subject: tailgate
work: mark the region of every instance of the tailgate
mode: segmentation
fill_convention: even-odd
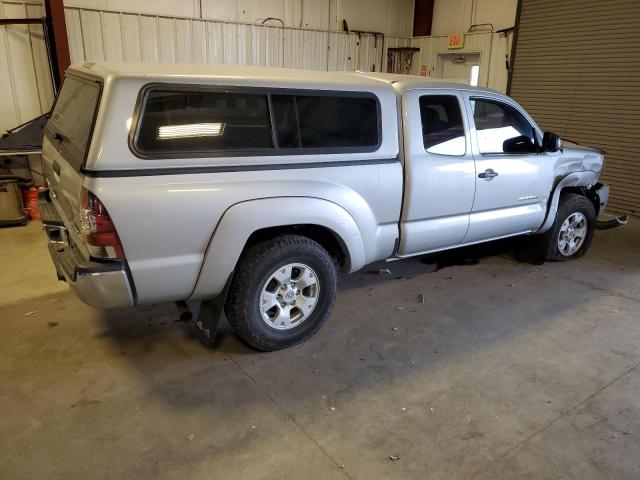
[[[80,231],[79,218],[81,199],[81,190],[83,179],[82,169],[90,143],[101,92],[101,84],[94,80],[67,74],[50,116],[45,126],[42,152],[43,168],[50,190],[53,203],[72,236]]]

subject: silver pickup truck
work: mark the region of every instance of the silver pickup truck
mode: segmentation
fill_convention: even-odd
[[[598,182],[605,158],[600,150],[564,145],[557,135],[542,132],[527,112],[509,97],[488,89],[433,81],[420,77],[373,73],[332,73],[233,66],[87,63],[70,67],[46,124],[42,158],[49,187],[40,198],[44,226],[59,278],[65,280],[83,301],[100,309],[161,302],[178,302],[194,314],[200,338],[210,342],[223,308],[235,332],[249,345],[262,350],[275,350],[296,344],[314,335],[331,313],[336,293],[337,270],[353,272],[374,261],[398,259],[518,235],[531,235],[530,242],[545,260],[562,261],[582,256],[590,244],[597,214],[605,208],[609,189]]]

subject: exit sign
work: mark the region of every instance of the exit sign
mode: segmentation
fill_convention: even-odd
[[[450,34],[448,37],[448,48],[451,49],[459,49],[463,48],[464,44],[464,34]]]

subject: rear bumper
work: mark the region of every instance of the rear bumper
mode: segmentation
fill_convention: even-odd
[[[65,227],[48,195],[48,190],[39,194],[39,205],[44,229],[49,239],[49,251],[57,271],[58,279],[66,281],[77,296],[84,302],[94,307],[103,309],[132,306],[135,304],[132,286],[124,262],[96,262],[85,259],[77,248],[70,244],[68,234]]]

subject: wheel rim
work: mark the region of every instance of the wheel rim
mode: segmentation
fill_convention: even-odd
[[[567,217],[562,224],[558,238],[558,244],[559,252],[564,256],[570,256],[576,253],[584,243],[587,232],[587,219],[581,212],[574,212]]]
[[[259,307],[262,318],[269,327],[281,330],[287,330],[297,327],[307,319],[313,312],[318,302],[320,289],[319,280],[314,270],[307,265],[299,263],[290,263],[280,267],[271,273],[263,285],[259,301]]]

